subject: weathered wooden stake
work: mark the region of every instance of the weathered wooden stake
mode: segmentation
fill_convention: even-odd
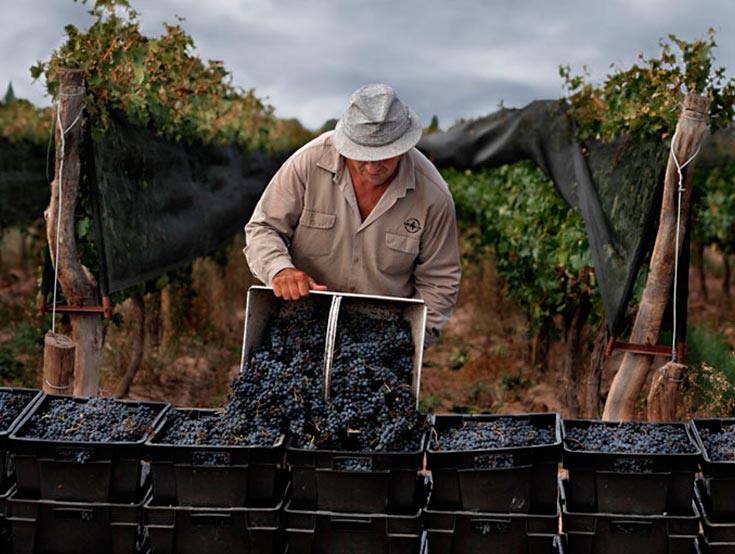
[[[72,394],[75,351],[75,344],[68,336],[59,334],[50,331],[45,334],[44,345],[43,378],[43,391],[51,394]]]
[[[674,274],[674,261],[675,257],[679,176],[674,158],[670,154],[666,172],[659,226],[650,264],[650,270],[629,342],[634,344],[653,345],[657,343],[664,312],[670,300]],[[621,421],[633,419],[638,398],[649,374],[653,358],[649,355],[626,352],[611,385],[603,413],[603,420]],[[708,98],[689,93],[685,98],[675,133],[676,140],[673,148],[680,167],[698,151],[706,129],[710,102]],[[694,160],[682,169],[684,191],[681,197],[681,212],[679,238],[679,252],[684,243],[691,202]]]
[[[56,153],[55,178],[51,185],[51,201],[45,213],[47,238],[52,260],[58,259],[58,279],[69,306],[95,306],[99,304],[97,285],[89,270],[80,263],[75,241],[75,212],[81,169],[79,150],[82,138],[84,85],[83,73],[79,70],[61,69],[59,77],[59,111],[55,135]],[[73,339],[75,344],[74,395],[93,396],[98,392],[100,358],[103,340],[101,315],[80,313],[70,315]],[[57,234],[59,247],[58,258],[56,253]]]
[[[675,420],[676,414],[676,404],[678,395],[686,367],[682,364],[674,362],[668,362],[659,368],[654,375],[648,396],[647,403],[648,421],[670,422]]]

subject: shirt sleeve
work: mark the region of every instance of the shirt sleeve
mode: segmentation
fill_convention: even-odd
[[[434,217],[432,217],[422,238],[422,246],[414,273],[416,297],[423,299],[427,307],[426,346],[434,342],[449,319],[456,305],[461,277],[461,266],[454,204],[450,197],[438,206]]]
[[[258,202],[250,219],[245,227],[246,245],[243,250],[251,271],[255,277],[265,284],[270,285],[273,278],[282,269],[294,267],[289,250],[290,242],[302,211],[305,186],[299,175],[296,162],[293,157],[286,161],[269,183]]]

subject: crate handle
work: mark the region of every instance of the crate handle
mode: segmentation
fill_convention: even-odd
[[[631,520],[610,520],[610,529],[614,534],[623,535],[643,535],[650,534],[653,522],[649,521]]]
[[[612,471],[616,473],[654,473],[654,458],[622,457],[612,459],[613,463]]]
[[[73,519],[85,521],[91,521],[96,520],[93,509],[84,508],[62,507],[54,507],[52,510],[53,514],[56,519]]]
[[[372,522],[372,518],[361,518],[353,516],[337,516],[333,515],[331,518],[331,522],[335,529],[350,531],[366,531],[366,528],[371,526]]]
[[[475,469],[506,469],[517,468],[514,455],[511,453],[504,453],[502,454],[482,454],[474,456],[472,460]],[[496,467],[501,464],[500,468]]]
[[[512,525],[511,519],[492,518],[472,518],[470,521],[470,528],[473,533],[482,535],[501,534],[510,533]]]
[[[214,451],[202,451],[198,452],[193,452],[191,456],[191,465],[209,467],[227,467],[231,465],[231,459],[230,452]]]
[[[337,470],[342,470],[339,466],[343,464],[354,463],[359,463],[364,464],[371,468],[372,468],[372,458],[365,456],[337,456],[333,458],[332,465],[332,469]]]
[[[227,513],[207,512],[196,512],[190,514],[190,519],[193,525],[213,525],[220,526],[231,525],[231,514]]]
[[[55,447],[55,452],[54,459],[60,461],[71,461],[79,463],[85,463],[83,462],[93,461],[94,455],[94,449],[89,447],[80,447],[68,446],[63,446]]]

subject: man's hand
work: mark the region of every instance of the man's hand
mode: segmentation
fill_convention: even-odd
[[[285,268],[276,274],[271,283],[275,296],[288,300],[296,300],[308,296],[310,290],[315,290],[326,291],[327,287],[316,283],[311,277],[302,271],[292,268]]]

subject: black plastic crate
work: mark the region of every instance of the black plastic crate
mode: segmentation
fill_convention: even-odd
[[[14,469],[12,457],[12,451],[9,445],[9,437],[28,412],[33,406],[43,395],[42,390],[16,387],[0,387],[0,392],[7,393],[23,398],[24,405],[9,424],[0,429],[0,487],[4,488],[13,480],[14,474]]]
[[[170,418],[165,418],[159,424],[152,438],[147,441],[145,448],[146,457],[150,460],[154,503],[185,506],[254,507],[272,507],[282,500],[283,485],[287,477],[285,470],[285,445],[283,436],[277,438],[272,446],[186,445],[162,444],[160,440],[168,430],[172,422]],[[208,417],[216,412],[211,409],[176,409],[193,417]]]
[[[413,514],[361,513],[320,510],[304,510],[293,508],[290,501],[284,509],[284,525],[289,554],[416,554],[420,554],[422,541],[421,510],[415,510]]]
[[[495,552],[506,554],[546,554],[557,552],[560,544],[557,536],[559,524],[559,512],[547,514],[495,513],[432,510],[431,506],[422,513],[422,521],[427,533],[428,554],[441,554]]]
[[[90,398],[64,396],[45,394],[26,414],[10,437],[11,446],[14,451],[18,492],[22,497],[75,502],[139,502],[146,491],[146,485],[141,464],[144,442],[151,437],[153,429],[165,415],[171,405],[162,402],[118,401],[131,411],[146,406],[156,414],[149,433],[137,441],[123,442],[101,442],[41,439],[23,436],[34,414],[42,413],[53,399],[61,398],[82,404],[88,402]]]
[[[699,477],[695,483],[695,499],[701,518],[701,524],[703,532],[703,537],[707,544],[720,543],[730,543],[735,550],[735,518],[728,519],[724,518],[719,519],[712,516],[711,503],[711,499],[706,488],[705,481]]]
[[[695,554],[735,554],[735,543],[708,543],[703,535],[699,535],[695,541]]]
[[[284,550],[284,538],[280,523],[284,501],[289,492],[281,490],[281,501],[273,507],[264,508],[238,507],[202,507],[157,505],[152,498],[143,506],[144,525],[151,542],[153,554],[220,554],[227,553],[250,554],[281,554]]]
[[[8,520],[12,528],[14,554],[97,554],[101,553],[126,554],[140,552],[144,542],[143,529],[141,523],[142,500],[136,504],[75,502],[22,498],[16,490],[8,500]]]
[[[567,501],[569,509],[576,512],[601,513],[658,514],[689,514],[693,498],[694,475],[698,468],[700,449],[696,443],[687,424],[681,423],[645,423],[650,426],[667,425],[683,430],[687,437],[687,447],[693,449],[691,453],[666,453],[654,454],[571,450],[566,443],[569,429],[576,427],[585,429],[592,425],[603,424],[611,428],[624,424],[620,422],[604,422],[596,420],[564,419],[562,423],[563,451],[563,465],[568,471]]]
[[[494,415],[439,415],[431,417],[432,436],[451,428],[458,428],[469,422],[489,422],[504,418],[526,423],[536,428],[553,430],[555,438],[554,443],[517,447],[491,448],[482,450],[444,451],[434,449],[431,440],[427,446],[427,469],[432,472],[433,484],[431,504],[438,509],[491,512],[555,514],[557,510],[557,488],[558,470],[561,459],[561,435],[560,418],[557,413]]]
[[[299,448],[294,446],[291,440],[286,446],[286,463],[290,467],[294,508],[309,510],[320,510],[338,512],[379,513],[414,513],[422,492],[417,487],[418,472],[423,468],[425,436],[419,449],[411,452],[368,452]],[[356,466],[366,468],[362,470],[344,469]]]
[[[735,461],[717,461],[713,460],[705,445],[702,435],[704,430],[717,433],[722,431],[724,426],[730,426],[735,425],[735,418],[713,418],[709,419],[692,419],[690,423],[693,435],[702,451],[702,456],[700,462],[702,472],[711,503],[711,513],[714,517],[735,520]]]
[[[563,478],[560,482],[560,494],[562,509],[562,529],[567,538],[566,550],[567,554],[631,554],[635,553],[678,554],[690,554],[694,546],[694,540],[699,532],[699,515],[695,503],[691,502],[689,512],[685,515],[670,515],[656,514],[646,515],[626,513],[598,513],[578,512],[570,509],[567,500],[567,480]]]

